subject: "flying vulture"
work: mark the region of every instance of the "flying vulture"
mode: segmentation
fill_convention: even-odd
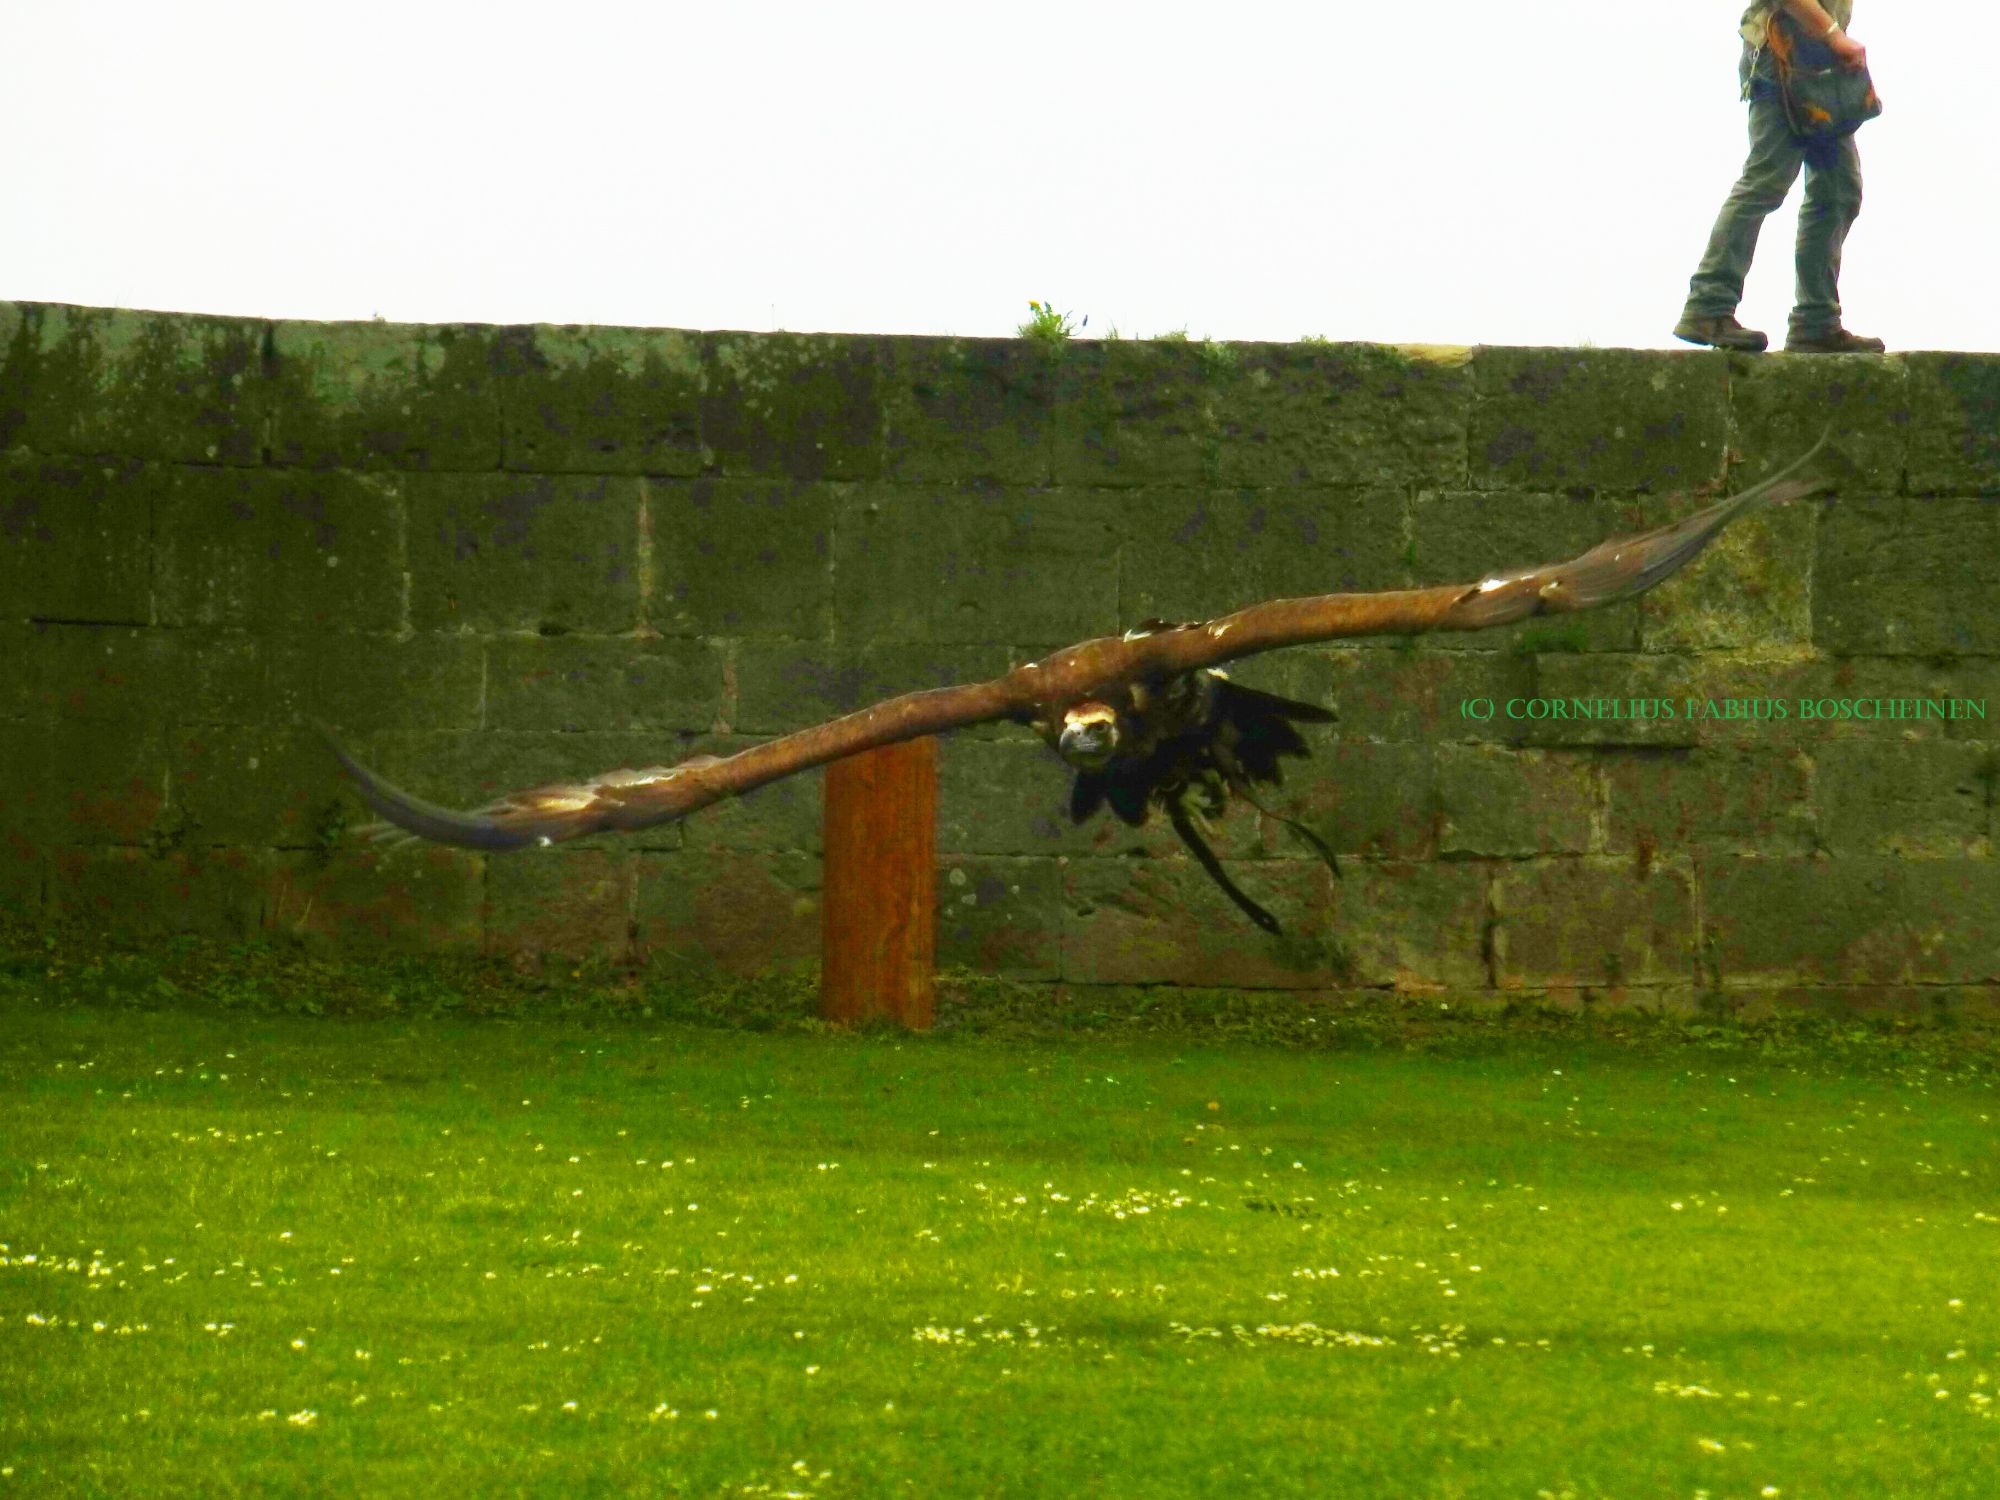
[[[1749,509],[1815,494],[1825,481],[1794,478],[1823,442],[1778,475],[1672,523],[1633,537],[1609,539],[1572,560],[1488,577],[1479,583],[1268,601],[1197,624],[1149,621],[1122,636],[1089,640],[984,682],[907,694],[723,757],[699,755],[675,765],[610,771],[588,780],[515,792],[468,813],[421,801],[386,782],[334,743],[333,748],[363,799],[386,821],[375,830],[490,851],[543,846],[605,830],[626,831],[671,821],[787,776],[894,742],[1006,719],[1032,727],[1074,771],[1070,812],[1079,823],[1104,806],[1135,827],[1158,806],[1204,868],[1253,922],[1276,933],[1278,922],[1231,882],[1198,829],[1237,795],[1266,811],[1252,787],[1280,781],[1279,758],[1309,753],[1295,723],[1328,721],[1328,711],[1232,683],[1220,669],[1227,662],[1283,647],[1346,637],[1485,629],[1540,614],[1587,609],[1634,597],[1678,571],[1726,525]],[[1305,826],[1282,818],[1330,863],[1332,852]]]

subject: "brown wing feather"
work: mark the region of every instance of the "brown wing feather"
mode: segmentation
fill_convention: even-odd
[[[335,743],[334,749],[363,799],[394,827],[435,841],[495,851],[561,841],[604,830],[630,830],[670,821],[786,776],[893,742],[1006,718],[1043,724],[1069,706],[1141,678],[1162,678],[1286,646],[1353,636],[1489,628],[1541,613],[1587,609],[1637,596],[1684,566],[1728,523],[1752,508],[1814,494],[1825,482],[1792,477],[1826,444],[1822,442],[1772,479],[1673,523],[1633,537],[1607,541],[1572,560],[1488,578],[1476,584],[1268,601],[1194,627],[1086,641],[988,682],[910,694],[721,758],[699,757],[676,766],[611,772],[580,783],[551,785],[509,795],[473,812],[455,812],[407,794],[374,774]]]

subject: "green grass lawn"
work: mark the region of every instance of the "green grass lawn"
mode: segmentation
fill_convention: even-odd
[[[0,1005],[0,1495],[1090,1495],[1990,1497],[2000,1492],[2000,1174],[1991,1068],[1954,1065],[1950,1038],[1918,1054],[1850,1040],[1838,1053],[1660,1030],[1615,1038],[1585,1025],[1351,1049],[1221,1048],[1174,1037],[920,1038],[734,1032],[662,1023],[304,1018]]]

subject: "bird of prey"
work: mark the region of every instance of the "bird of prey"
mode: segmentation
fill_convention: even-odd
[[[1478,583],[1273,600],[1190,625],[1152,621],[1122,636],[1087,640],[988,681],[913,693],[719,757],[702,754],[674,765],[610,771],[587,780],[518,791],[467,813],[416,798],[381,779],[335,742],[332,747],[364,800],[387,822],[376,829],[492,852],[547,845],[602,831],[629,831],[678,819],[785,777],[894,742],[1006,719],[1034,728],[1075,773],[1070,812],[1079,823],[1104,806],[1133,826],[1161,808],[1206,871],[1255,923],[1275,933],[1279,924],[1230,880],[1197,828],[1235,796],[1258,804],[1253,787],[1278,782],[1280,757],[1308,753],[1294,724],[1331,719],[1326,710],[1237,685],[1220,670],[1230,661],[1289,646],[1340,638],[1486,629],[1540,614],[1589,609],[1634,597],[1678,571],[1728,523],[1751,509],[1816,493],[1825,481],[1795,477],[1825,441],[1798,461],[1750,489],[1638,536],[1609,539],[1572,560],[1489,576]],[[1332,865],[1331,851],[1304,825],[1284,820]]]

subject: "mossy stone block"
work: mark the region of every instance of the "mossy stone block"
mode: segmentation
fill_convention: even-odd
[[[643,853],[637,861],[636,930],[638,950],[657,973],[697,978],[716,973],[747,975],[808,968],[818,960],[821,941],[821,861],[804,853],[758,853],[690,848],[675,853]]]
[[[479,725],[483,700],[483,643],[469,637],[392,637],[318,634],[280,637],[270,646],[271,720],[277,723],[322,722],[347,735],[393,728],[449,729]]]
[[[1985,499],[1915,498],[1904,501],[1836,502],[1827,508],[1820,525],[1813,587],[1814,645],[1840,655],[2000,654],[2000,612],[1984,605],[2000,596],[2000,492]]]
[[[1343,863],[1341,877],[1331,884],[1332,918],[1327,935],[1349,962],[1341,981],[1407,992],[1483,989],[1489,982],[1485,949],[1490,871],[1486,864],[1474,861],[1432,862],[1358,860]]]
[[[650,585],[644,608],[652,628],[668,633],[704,633],[738,637],[824,639],[832,628],[834,513],[855,488],[846,484],[706,477],[648,483],[645,496],[651,540]]]
[[[842,500],[835,519],[833,567],[836,632],[843,641],[871,639],[1006,643],[1048,640],[1076,641],[1119,631],[1119,580],[1115,506],[1101,496],[1078,490],[1016,491],[987,494],[866,485]]]
[[[1522,743],[1535,746],[1692,745],[1699,736],[1699,721],[1680,711],[1700,680],[1697,658],[1681,655],[1539,653],[1535,658],[1535,685],[1530,698],[1516,709],[1501,708],[1503,713],[1516,714]]]
[[[1990,858],[1905,859],[1900,856],[1785,859],[1717,857],[1700,862],[1705,923],[1716,973],[1726,983],[1880,985],[1914,982],[1991,982],[2000,977],[2000,890]]]
[[[1035,342],[1017,339],[899,338],[888,341],[882,396],[886,421],[883,476],[899,482],[963,484],[977,481],[1042,487],[1050,481],[1054,448],[1054,392],[1058,357]]]
[[[880,475],[883,457],[883,372],[885,341],[874,337],[839,335],[711,333],[703,335],[705,381],[700,426],[708,465],[723,474],[811,479],[869,479]]]
[[[745,641],[732,648],[735,699],[731,726],[737,733],[764,734],[787,732],[855,711],[902,694],[989,680],[1006,672],[1011,664],[1006,647],[946,642],[885,640],[855,646]]]
[[[1907,483],[1910,494],[2000,495],[2000,353],[1916,353],[1903,357],[1908,371],[1910,422]]]
[[[1232,879],[1282,923],[1284,936],[1269,935],[1243,915],[1192,858],[1076,858],[1065,864],[1062,978],[1077,984],[1174,984],[1239,988],[1314,989],[1341,982],[1350,965],[1329,939],[1332,876],[1321,861],[1289,859],[1231,861],[1227,867]]]
[[[314,467],[483,470],[498,468],[501,454],[499,410],[494,369],[496,330],[477,326],[280,322],[273,329],[275,405],[270,446],[276,463]]]
[[[38,325],[41,310],[37,305],[0,300],[0,451],[13,446],[26,420],[28,394],[31,387],[30,374],[39,341]]]
[[[165,724],[248,724],[262,721],[271,711],[266,641],[250,634],[50,623],[25,627],[15,639],[8,684],[19,693],[24,714],[37,721],[100,727],[121,735]]]
[[[1235,356],[1231,346],[1183,341],[1074,341],[1062,347],[1057,364],[1053,477],[1057,484],[1084,486],[1204,485],[1217,481],[1221,393],[1233,374]]]
[[[264,352],[268,325],[258,320],[50,305],[35,309],[36,345],[29,366],[24,417],[12,440],[46,453],[104,455],[205,464],[255,465],[263,461],[264,430],[271,399]]]
[[[1746,738],[1734,745],[1619,750],[1605,754],[1598,767],[1609,792],[1605,842],[1610,851],[1630,854],[1637,864],[1694,849],[1729,849],[1798,856],[1812,849],[1816,835],[1811,760],[1787,745]]]
[[[1269,490],[1149,487],[1126,492],[1118,512],[1117,534],[1122,538],[1122,625],[1132,626],[1149,617],[1180,621],[1208,619],[1271,599],[1393,588],[1405,582],[1403,526],[1406,501],[1400,490],[1308,487]]]
[[[1517,742],[1523,735],[1523,722],[1509,717],[1505,706],[1530,694],[1534,684],[1534,659],[1511,651],[1435,651],[1442,636],[1423,636],[1420,647],[1388,650],[1360,641],[1351,646],[1307,647],[1274,655],[1281,675],[1266,685],[1273,691],[1334,710],[1338,721],[1327,727],[1312,726],[1303,731],[1312,744],[1327,739],[1437,743],[1475,741]]]
[[[494,729],[563,731],[643,729],[700,732],[713,727],[722,707],[723,654],[715,643],[685,638],[574,636],[499,637],[486,642],[486,723]]]
[[[1434,856],[1441,819],[1435,747],[1418,742],[1384,743],[1345,739],[1316,745],[1310,767],[1289,776],[1286,789],[1271,805],[1309,825],[1336,853],[1409,860]]]
[[[1469,478],[1473,488],[1692,490],[1713,484],[1723,475],[1728,433],[1728,360],[1720,353],[1686,354],[1646,351],[1487,347],[1478,350],[1473,361],[1477,394],[1470,425]]]
[[[539,473],[577,472],[692,476],[703,468],[700,422],[705,375],[701,334],[678,330],[538,325],[500,329],[494,340],[496,383],[506,468]]]
[[[639,856],[627,847],[563,846],[492,857],[487,863],[484,947],[489,953],[535,957],[552,956],[568,959],[623,960],[631,955],[634,931],[632,914]]]
[[[384,846],[355,841],[334,850],[272,854],[265,905],[265,924],[270,931],[317,946],[364,953],[473,951],[480,946],[484,928],[486,856],[451,847],[418,843]]]
[[[1692,980],[1696,942],[1693,870],[1685,861],[1659,861],[1641,869],[1630,859],[1585,857],[1512,863],[1498,871],[1493,891],[1496,919],[1493,940],[1497,984],[1505,989],[1551,986],[1569,988],[1652,986]]]
[[[1918,744],[1882,736],[1825,744],[1814,752],[1818,814],[1825,847],[1837,856],[1886,854],[1918,858],[1989,855],[1992,848],[1992,801],[2000,759],[1990,744],[1938,741]]]
[[[1901,486],[1910,445],[1912,413],[1910,379],[1902,359],[1818,357],[1743,360],[1731,366],[1729,396],[1735,431],[1729,489],[1745,489],[1798,460],[1825,436],[1829,446],[1808,473],[1831,478],[1842,493],[1895,493]]]
[[[91,461],[44,457],[19,451],[0,455],[0,619],[146,623],[152,614],[152,543],[155,511],[172,470],[126,457]]]
[[[531,630],[617,632],[632,629],[640,619],[641,481],[620,477],[495,474],[410,475],[406,480],[411,623],[419,630]]]
[[[48,862],[48,909],[53,916],[96,932],[128,938],[151,938],[188,933],[239,940],[254,936],[262,924],[269,855],[263,851],[238,848],[188,849],[156,855],[140,849],[90,848],[55,850]]]
[[[1300,485],[1464,485],[1473,384],[1466,351],[1414,351],[1373,344],[1251,344],[1218,346],[1233,356],[1218,373],[1216,478],[1221,484],[1260,487]]]
[[[982,975],[1021,981],[1053,980],[1061,975],[1063,915],[1062,870],[1053,858],[942,854],[938,865],[936,955],[939,967],[965,967]]]
[[[178,469],[159,496],[155,580],[160,622],[170,625],[222,625],[259,628],[394,631],[401,623],[404,590],[402,501],[396,476],[337,471]]]
[[[310,727],[200,725],[171,731],[168,738],[173,806],[191,844],[278,847],[330,847],[350,820],[341,797],[342,783],[320,735]]]
[[[1585,754],[1563,751],[1513,750],[1490,744],[1444,745],[1437,746],[1438,801],[1442,811],[1438,845],[1440,853],[1522,857],[1540,854],[1589,852],[1603,809],[1604,792],[1597,764]]]

